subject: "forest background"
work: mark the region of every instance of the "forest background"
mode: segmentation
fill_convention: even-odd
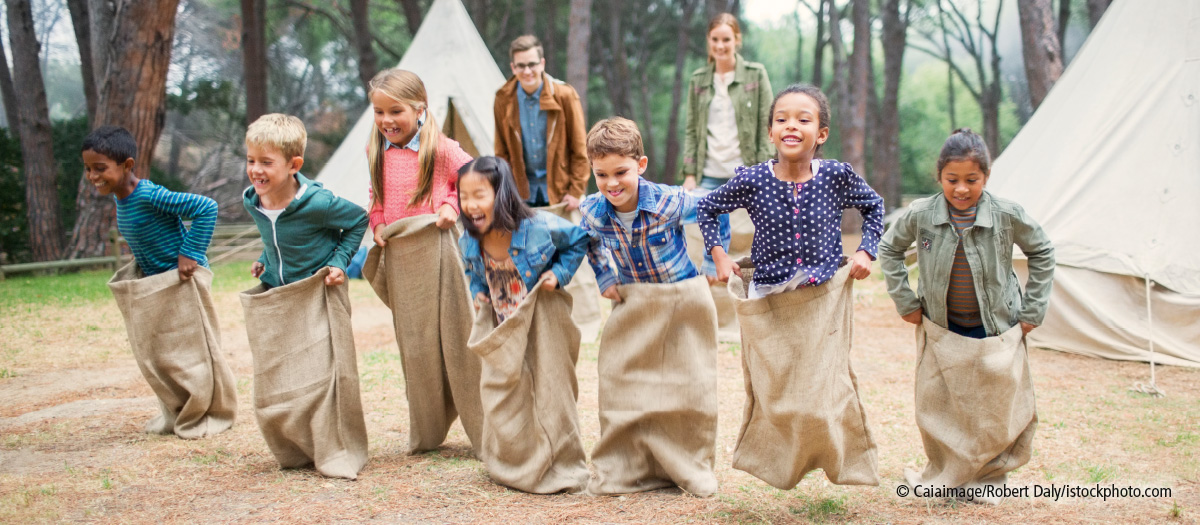
[[[167,187],[211,196],[220,203],[222,222],[246,220],[238,193],[246,186],[242,142],[246,123],[269,111],[300,116],[310,132],[304,173],[316,175],[366,106],[365,84],[377,71],[398,63],[433,0],[5,0],[0,25],[0,104],[0,264],[102,255],[114,218],[112,199],[98,197],[82,176],[79,145],[87,130],[106,123],[131,128],[139,142],[137,173]],[[982,133],[996,157],[1026,122],[1109,5],[1106,0],[462,0],[502,72],[509,76],[508,43],[519,34],[534,33],[545,43],[547,72],[574,85],[586,101],[588,123],[616,114],[636,120],[645,136],[651,180],[676,183],[680,162],[688,76],[705,62],[705,26],[713,13],[734,12],[742,22],[744,58],[765,64],[775,91],[800,80],[821,86],[830,97],[834,117],[824,155],[852,163],[895,209],[907,195],[935,193],[934,166],[941,143],[953,128],[970,127]]]

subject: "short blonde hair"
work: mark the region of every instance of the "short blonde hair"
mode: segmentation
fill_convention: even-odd
[[[622,117],[612,117],[597,122],[588,133],[586,140],[586,151],[589,159],[613,154],[638,159],[645,156],[643,143],[637,123]]]
[[[296,157],[303,157],[307,142],[307,133],[303,123],[298,117],[277,113],[263,115],[255,120],[247,129],[245,140],[247,146],[253,145],[261,147],[267,146],[277,148],[287,160]]]

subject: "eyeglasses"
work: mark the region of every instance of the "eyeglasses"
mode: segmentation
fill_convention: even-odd
[[[539,61],[537,62],[533,62],[520,64],[516,63],[511,64],[514,69],[518,71],[525,70],[527,69],[532,71],[542,63]]]

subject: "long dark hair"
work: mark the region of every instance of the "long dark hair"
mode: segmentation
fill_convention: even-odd
[[[458,172],[459,179],[472,172],[481,176],[489,183],[495,194],[493,206],[491,229],[512,232],[517,229],[521,221],[534,217],[534,212],[522,199],[516,187],[510,166],[504,159],[492,156],[484,156],[473,160],[462,166]],[[463,223],[467,234],[476,239],[481,239],[484,232],[478,231],[472,222],[464,219]],[[462,210],[461,190],[459,196],[459,206]]]

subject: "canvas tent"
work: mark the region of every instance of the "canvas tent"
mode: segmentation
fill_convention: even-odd
[[[499,69],[460,0],[435,0],[397,67],[416,73],[422,80],[426,88],[430,109],[444,133],[461,144],[465,151],[475,157],[492,154],[494,129],[493,104],[495,91],[503,85],[506,79]],[[368,107],[317,176],[318,181],[339,196],[366,207],[368,202],[369,174],[365,151],[374,122],[372,109]],[[371,235],[366,235],[363,243],[371,243]]]
[[[1160,363],[1200,367],[1200,129],[1200,3],[1195,0],[1115,1],[1041,106],[994,164],[988,187],[992,193],[1015,200],[1040,222],[1055,243],[1057,264],[1049,312],[1042,327],[1029,334],[1034,346],[1113,359],[1147,361]]]

